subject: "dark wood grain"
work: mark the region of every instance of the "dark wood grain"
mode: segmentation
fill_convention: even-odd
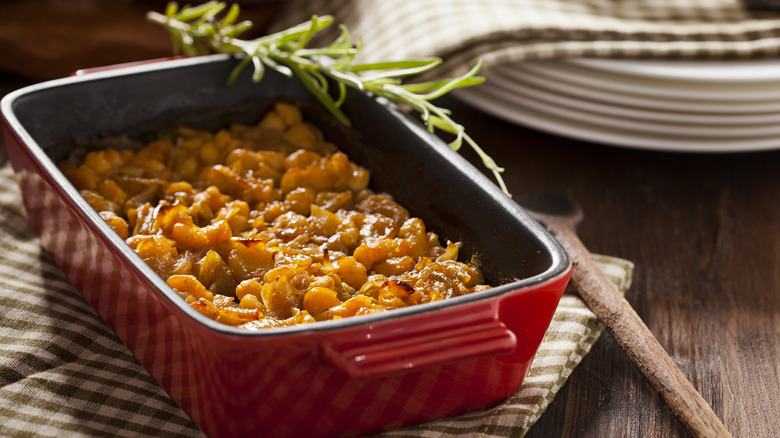
[[[622,294],[600,269],[576,234],[576,229],[582,218],[582,212],[574,202],[555,194],[539,194],[531,205],[521,201],[521,205],[536,219],[546,226],[555,239],[560,243],[571,259],[572,266],[571,285],[601,322],[651,386],[666,403],[673,413],[696,437],[709,438],[731,438],[730,434],[716,415],[660,344]]]
[[[586,214],[578,233],[590,251],[626,258],[636,263],[634,282],[626,297],[687,378],[734,436],[774,437],[780,427],[780,282],[780,151],[731,154],[688,154],[637,150],[592,144],[550,135],[506,123],[451,100],[446,102],[472,135],[505,168],[508,186],[512,192],[564,192],[580,202]],[[683,437],[689,434],[608,334],[604,333],[527,437],[590,437],[623,436]]]
[[[150,22],[144,17],[147,11],[164,11],[168,0],[130,0],[116,1],[94,0],[3,0],[0,4],[0,72],[41,80],[63,77],[77,70],[114,64],[170,56],[172,49],[167,31],[160,26]],[[283,2],[273,1],[245,1],[241,3],[242,18],[252,20],[255,25],[245,36],[259,36],[274,14],[280,10]],[[183,5],[189,2],[178,2]]]

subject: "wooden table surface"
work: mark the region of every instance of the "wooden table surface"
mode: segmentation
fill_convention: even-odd
[[[586,213],[579,235],[591,251],[632,260],[636,266],[633,286],[625,296],[668,352],[735,437],[775,437],[780,429],[780,150],[750,153],[702,154],[660,152],[599,145],[551,135],[508,123],[480,112],[450,97],[442,104],[454,110],[454,116],[493,158],[506,169],[505,178],[511,192],[565,192],[578,201]],[[606,332],[572,375],[543,416],[531,430],[527,437],[687,437],[686,431]],[[0,95],[31,80],[0,75]]]
[[[471,134],[506,170],[505,178],[511,192],[565,192],[580,202],[586,214],[578,235],[592,252],[618,256],[635,262],[634,284],[625,296],[672,358],[701,394],[734,437],[776,437],[780,431],[780,151],[718,154],[660,152],[607,146],[555,136],[507,123],[453,100],[446,103]],[[557,436],[576,437],[632,436],[679,437],[689,435],[607,332],[600,338],[527,437],[532,438]]]

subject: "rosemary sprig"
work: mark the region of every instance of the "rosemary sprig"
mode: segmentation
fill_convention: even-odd
[[[453,120],[449,111],[430,102],[454,89],[476,85],[483,82],[484,78],[477,76],[481,63],[461,77],[421,83],[404,83],[403,79],[429,71],[441,63],[441,59],[435,58],[368,63],[357,63],[353,60],[360,50],[363,42],[353,43],[347,27],[340,26],[340,36],[326,47],[308,49],[307,45],[318,32],[332,24],[332,16],[313,16],[310,21],[273,34],[246,41],[237,37],[253,26],[250,21],[237,22],[240,7],[235,3],[229,8],[222,1],[210,1],[198,6],[185,6],[181,8],[174,2],[168,4],[164,14],[152,11],[147,14],[148,19],[167,28],[171,36],[176,54],[202,55],[214,52],[233,54],[243,58],[227,80],[232,83],[243,69],[251,63],[253,70],[252,78],[256,83],[262,79],[267,67],[289,76],[296,75],[308,90],[342,123],[349,125],[349,120],[340,108],[349,87],[374,94],[416,110],[430,131],[440,130],[456,136],[449,146],[458,151],[464,141],[478,154],[486,168],[490,170],[504,193],[509,194],[501,175],[503,171],[477,144],[465,131],[464,127]],[[334,98],[329,84],[336,84],[338,97]]]

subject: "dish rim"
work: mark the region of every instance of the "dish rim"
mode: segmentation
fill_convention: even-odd
[[[546,270],[526,278],[515,280],[480,292],[404,308],[336,320],[256,330],[248,330],[216,322],[191,307],[111,228],[87,202],[23,125],[14,112],[14,103],[25,96],[61,87],[87,82],[118,78],[169,69],[181,68],[230,59],[230,55],[209,55],[198,57],[156,60],[148,63],[125,66],[52,80],[28,86],[11,92],[0,101],[0,113],[9,133],[16,136],[22,149],[28,153],[43,172],[42,177],[52,183],[54,188],[83,219],[95,237],[103,241],[112,252],[117,253],[126,261],[125,268],[135,271],[169,302],[195,323],[223,335],[249,337],[271,337],[323,333],[386,322],[419,314],[438,311],[473,302],[485,300],[514,292],[523,293],[532,287],[554,282],[569,272],[571,262],[565,251],[546,230],[529,216],[480,171],[469,172],[469,177],[489,196],[513,214],[549,254],[550,262]],[[371,101],[384,107],[389,115],[399,120],[428,146],[447,156],[448,165],[454,166],[460,162],[474,168],[465,159],[447,147],[442,140],[428,133],[418,122],[392,104],[372,96]]]

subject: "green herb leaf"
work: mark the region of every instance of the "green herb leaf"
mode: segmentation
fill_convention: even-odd
[[[347,68],[351,71],[356,72],[383,70],[408,69],[431,65],[432,68],[442,63],[440,58],[427,58],[426,59],[406,60],[389,61],[369,63],[352,64]]]
[[[240,8],[237,4],[233,4],[224,18],[221,23],[221,27],[224,28],[233,24],[238,17],[240,12]]]
[[[262,62],[259,58],[255,57],[251,57],[252,62],[254,67],[254,72],[251,79],[255,82],[259,82],[262,78],[264,74],[265,70]]]
[[[211,1],[195,7],[186,6],[175,16],[177,20],[184,22],[196,20],[213,10],[222,9],[225,7],[224,3],[216,1]]]
[[[428,82],[404,83],[406,79],[430,71],[442,63],[440,58],[431,58],[362,63],[353,62],[362,48],[362,40],[355,45],[347,28],[342,25],[337,39],[324,47],[314,48],[307,47],[316,37],[319,32],[334,23],[331,16],[313,16],[311,20],[282,31],[250,40],[239,39],[238,35],[250,29],[253,24],[248,20],[235,24],[239,14],[239,6],[234,4],[228,10],[225,2],[210,1],[199,6],[184,6],[181,10],[176,3],[168,3],[163,14],[151,11],[147,15],[148,19],[167,28],[171,36],[175,53],[194,55],[212,52],[230,53],[242,58],[229,76],[228,83],[232,83],[250,63],[253,67],[252,81],[262,80],[266,66],[288,76],[295,75],[316,99],[342,123],[349,125],[350,121],[340,108],[346,97],[348,87],[379,96],[416,111],[431,132],[438,130],[456,136],[449,146],[457,151],[465,141],[478,155],[486,168],[492,172],[502,190],[509,194],[501,177],[502,169],[466,134],[463,126],[452,120],[449,110],[434,105],[431,101],[455,89],[477,85],[485,80],[477,75],[482,63],[479,63],[467,73],[459,77]],[[328,88],[333,84],[337,85],[338,96],[335,100]]]

